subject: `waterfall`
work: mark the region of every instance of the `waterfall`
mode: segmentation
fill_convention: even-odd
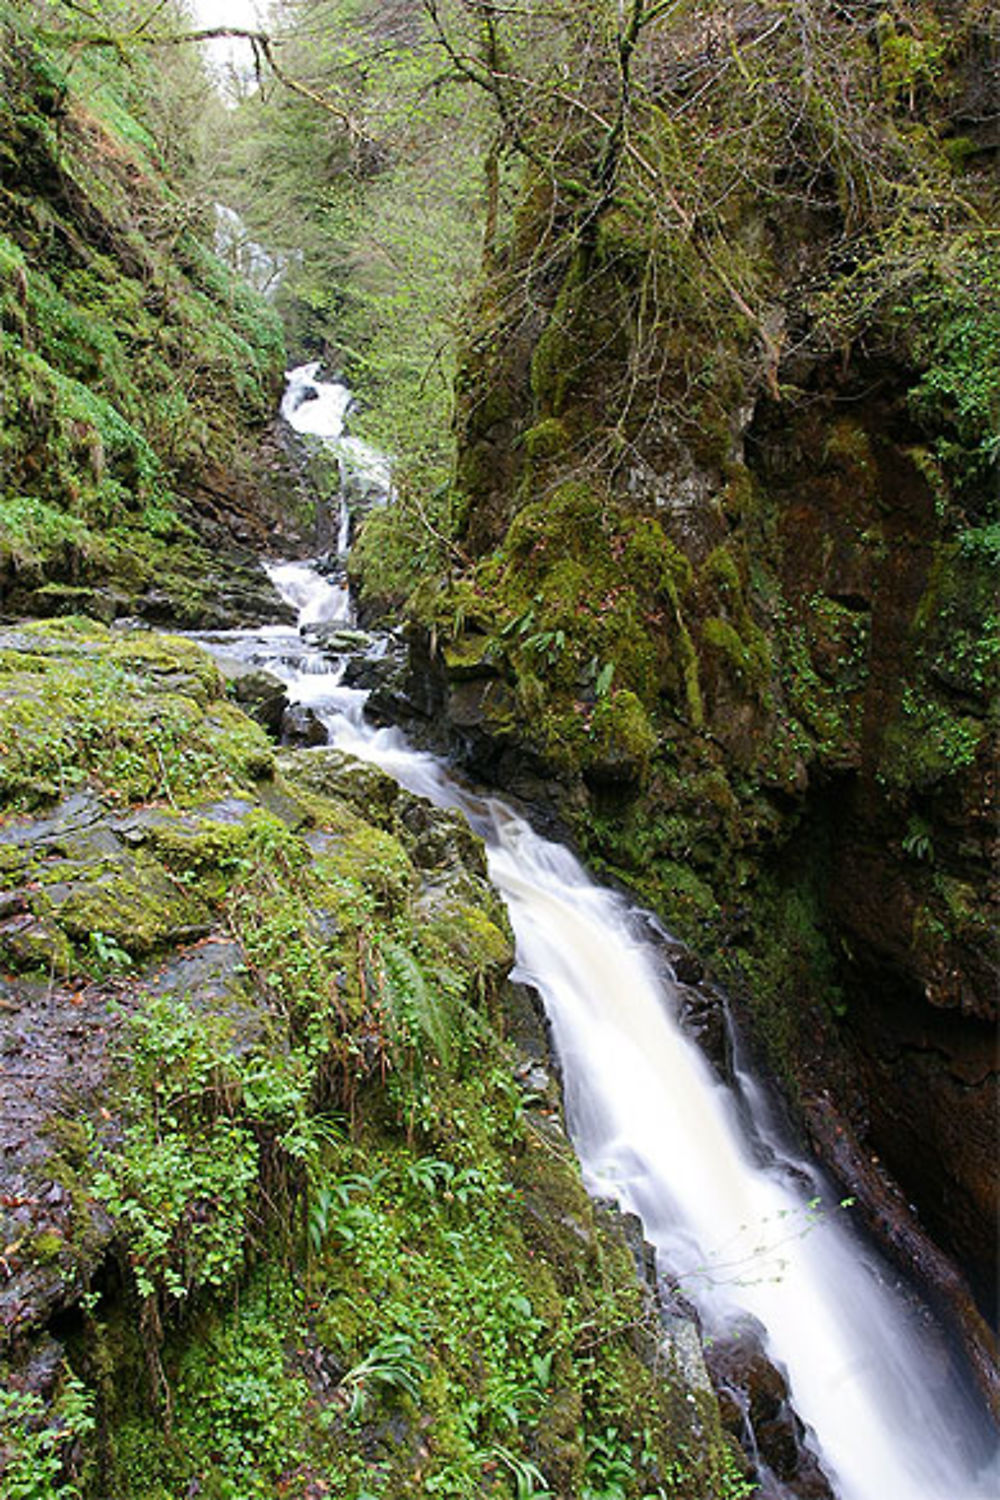
[[[956,1376],[939,1334],[896,1286],[893,1274],[854,1233],[813,1166],[775,1139],[760,1092],[749,1079],[739,1096],[722,1084],[679,1024],[676,988],[627,900],[595,884],[569,850],[543,838],[503,800],[460,789],[436,757],[411,750],[398,729],[373,727],[364,721],[365,692],[342,684],[343,669],[287,630],[274,629],[239,649],[284,677],[291,699],[311,706],[324,721],[332,744],[377,765],[436,804],[460,808],[486,843],[491,877],[506,900],[517,943],[516,976],[534,985],[545,1002],[563,1072],[567,1122],[589,1186],[640,1215],[660,1269],[695,1302],[708,1332],[722,1333],[750,1317],[765,1327],[768,1353],[787,1373],[793,1402],[840,1500],[986,1500],[997,1493],[998,1472],[975,1404]],[[350,618],[346,588],[306,563],[272,566],[273,581],[306,623]],[[333,414],[330,437],[340,438],[349,396],[318,381],[315,367],[291,375],[285,412],[294,427],[317,433],[323,411]],[[292,397],[305,381],[318,393],[305,403]]]

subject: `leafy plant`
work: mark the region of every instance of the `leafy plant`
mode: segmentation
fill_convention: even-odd
[[[901,841],[901,847],[904,853],[919,861],[932,862],[934,857],[934,849],[929,825],[923,819],[913,816],[910,820],[906,833]]]
[[[403,1334],[396,1333],[385,1335],[377,1341],[366,1357],[347,1372],[340,1383],[340,1391],[347,1402],[347,1420],[356,1421],[367,1412],[373,1389],[401,1392],[415,1401],[419,1398],[421,1385],[428,1372],[427,1365],[418,1357],[411,1339]]]
[[[96,973],[101,976],[109,972],[131,968],[134,964],[131,955],[119,944],[115,938],[99,930],[95,930],[89,935],[88,948],[92,956],[92,963]]]
[[[554,1493],[548,1486],[544,1475],[536,1463],[510,1451],[507,1447],[497,1444],[491,1449],[491,1455],[500,1460],[514,1477],[516,1500],[554,1500]]]
[[[82,1492],[77,1480],[67,1473],[66,1455],[76,1442],[87,1437],[94,1430],[93,1397],[73,1374],[69,1374],[64,1381],[53,1413],[47,1413],[40,1396],[11,1389],[0,1390],[0,1464],[5,1500],[81,1500]]]

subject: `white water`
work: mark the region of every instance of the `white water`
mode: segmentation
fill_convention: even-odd
[[[343,488],[350,490],[351,497],[367,506],[385,503],[393,498],[391,463],[387,458],[362,440],[343,431],[354,400],[349,388],[340,381],[319,381],[320,362],[316,361],[287,372],[288,383],[281,407],[281,415],[303,436],[320,439],[339,461]],[[350,517],[346,504],[342,509],[338,550],[342,555],[348,548]]]
[[[240,215],[230,207],[217,201],[214,205],[216,219],[215,236],[215,252],[265,296],[273,296],[289,265],[301,261],[301,252],[273,253],[250,236]]]
[[[997,1495],[997,1464],[985,1471],[979,1417],[950,1370],[939,1336],[924,1327],[895,1287],[890,1273],[856,1240],[838,1209],[817,1218],[809,1206],[819,1189],[811,1166],[775,1150],[768,1129],[742,1123],[756,1091],[744,1096],[744,1116],[676,1022],[673,985],[622,898],[595,885],[568,850],[544,839],[500,799],[472,796],[458,787],[435,757],[411,751],[397,729],[374,729],[363,720],[365,692],[341,685],[342,667],[307,647],[290,631],[273,630],[240,651],[282,673],[291,697],[320,713],[334,745],[382,767],[410,789],[441,805],[460,807],[486,841],[491,876],[506,899],[517,940],[517,975],[538,987],[551,1019],[564,1076],[568,1123],[589,1184],[640,1215],[663,1275],[679,1278],[709,1328],[723,1331],[750,1313],[765,1326],[769,1354],[786,1369],[795,1406],[841,1500],[989,1500]],[[270,570],[277,587],[300,609],[303,622],[350,618],[346,591],[304,563],[287,563]],[[343,388],[320,388],[319,399],[286,411],[295,426],[303,413],[316,433],[318,411],[339,412],[331,436],[339,436],[345,408]]]

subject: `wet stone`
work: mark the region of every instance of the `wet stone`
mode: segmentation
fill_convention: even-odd
[[[372,637],[366,632],[347,627],[339,622],[330,621],[307,625],[302,628],[303,638],[312,644],[316,645],[333,654],[343,654],[367,651],[372,643]]]
[[[327,744],[329,736],[327,729],[317,713],[306,705],[294,704],[284,710],[280,726],[280,743],[291,748],[318,747]]]
[[[760,1471],[762,1495],[789,1497],[794,1500],[834,1500],[833,1492],[807,1442],[805,1428],[792,1407],[785,1375],[768,1357],[763,1342],[763,1329],[753,1319],[744,1318],[730,1337],[716,1339],[707,1347],[706,1358],[711,1378],[723,1399],[724,1414],[734,1424],[729,1428]]]
[[[249,670],[229,674],[231,696],[249,715],[275,738],[281,733],[284,715],[288,705],[286,689],[281,680],[265,670],[253,668]]]

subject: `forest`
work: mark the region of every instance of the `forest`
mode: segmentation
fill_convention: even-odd
[[[1000,19],[992,0],[290,0],[250,5],[171,0],[0,0],[0,1494],[13,1500],[367,1500],[424,1495],[594,1500],[986,1500],[997,1474],[997,769],[1000,519]],[[648,969],[707,1083],[752,1130],[741,1156],[801,1192],[801,1208],[740,1209],[735,1175],[694,1185],[693,1200],[751,1217],[749,1251],[669,1240],[675,1187],[655,1202],[627,1180],[639,1139],[605,1172],[588,1146],[617,1057]],[[909,1412],[887,1416],[891,1452],[828,1431],[764,1307],[827,1336],[772,1247],[843,1240],[923,1331],[898,1354]],[[518,898],[545,865],[541,933],[569,933],[597,879],[610,894],[578,931],[605,1014],[588,1083]],[[660,1153],[696,1174],[710,1127],[692,1114]],[[338,738],[324,683],[368,717]],[[336,434],[306,419],[343,396]],[[845,1360],[867,1363],[847,1321]]]

